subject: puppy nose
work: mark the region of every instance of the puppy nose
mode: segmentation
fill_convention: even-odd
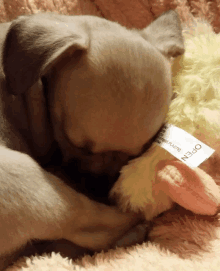
[[[101,174],[105,173],[111,175],[109,176],[113,176],[116,174],[120,171],[121,167],[127,163],[129,159],[129,155],[128,155],[124,153],[113,151],[107,151],[109,152],[97,153],[87,157],[86,158],[81,160],[81,169],[84,170],[89,171],[92,173],[97,174]]]
[[[105,166],[109,164],[111,160],[111,158],[110,156],[106,156],[102,154],[96,153],[98,154],[93,154],[88,160],[87,158],[86,165],[84,165],[90,169],[88,170],[92,172],[90,173],[99,174],[103,173]],[[82,161],[83,163],[85,162],[83,161]]]

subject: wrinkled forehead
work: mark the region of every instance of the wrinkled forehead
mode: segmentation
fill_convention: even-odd
[[[153,67],[157,67],[159,72],[159,67],[160,65],[164,66],[168,63],[164,56],[150,43],[140,35],[134,31],[124,31],[121,33],[116,33],[109,31],[104,34],[98,32],[97,35],[94,33],[92,38],[90,42],[90,46],[88,50],[88,60],[93,69],[96,68],[98,73],[101,72],[105,74],[110,73],[114,73],[113,75],[118,78],[118,77],[123,75],[130,83],[134,82],[141,83],[142,81],[140,77],[145,75],[146,73],[150,73]]]
[[[94,80],[92,81],[99,83],[96,87],[96,93],[101,97],[104,95],[109,94],[109,102],[113,97],[116,106],[119,102],[120,106],[130,102],[130,107],[135,104],[135,102],[145,103],[146,107],[151,102],[151,98],[165,93],[169,91],[171,78],[170,69],[170,62],[153,46],[139,35],[131,35],[130,31],[126,36],[123,31],[123,35],[113,38],[117,35],[114,33],[109,33],[96,39],[92,39],[90,47],[86,56],[86,66],[88,66],[88,72]],[[162,86],[164,83],[164,89]],[[102,102],[102,99],[98,99]]]
[[[70,71],[70,75],[64,74],[70,78],[66,84],[65,93],[63,97],[65,101],[66,121],[66,125],[65,130],[72,142],[79,146],[83,146],[84,142],[92,142],[93,152],[100,152],[108,150],[128,151],[132,151],[132,154],[136,154],[140,151],[142,146],[159,130],[165,118],[171,96],[171,83],[170,68],[166,59],[150,44],[141,38],[134,35],[133,40],[123,36],[113,42],[112,39],[114,35],[110,34],[101,41],[92,39],[90,47],[87,53],[83,55],[78,63],[75,67],[74,72]]]
[[[101,125],[102,131],[98,130],[94,131],[95,137],[100,139],[103,134],[103,139],[96,142],[103,142],[103,146],[97,144],[94,150],[97,151],[107,148],[107,142],[110,149],[114,143],[116,148],[132,148],[136,154],[146,142],[157,132],[165,118],[171,97],[171,82],[170,67],[168,62],[152,45],[138,37],[132,40],[123,38],[118,39],[116,43],[106,40],[106,44],[102,44],[102,48],[98,52],[90,54],[89,60],[97,69],[97,74],[100,76],[99,83],[102,87],[97,87],[101,92],[97,104],[92,113],[93,119],[98,121]],[[102,56],[97,58],[96,53]],[[89,123],[93,123],[92,118]]]

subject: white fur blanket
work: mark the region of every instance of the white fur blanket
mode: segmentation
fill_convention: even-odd
[[[92,257],[87,255],[80,260],[74,262],[68,258],[64,258],[59,254],[46,255],[42,257],[37,256],[30,258],[22,259],[11,267],[6,270],[9,271],[68,271],[72,270],[79,271],[132,271],[136,270],[141,271],[152,271],[179,270],[183,271],[198,270],[202,271],[204,270],[215,271],[219,269],[220,261],[220,213],[213,216],[197,215],[178,206],[173,209],[166,212],[161,216],[156,218],[152,221],[151,229],[148,236],[148,241],[141,244],[128,248],[119,248],[105,252],[99,253]],[[135,236],[140,237],[140,234]]]
[[[118,248],[105,253],[100,253],[92,257],[86,256],[81,260],[76,263],[53,252],[51,256],[38,257],[34,257],[23,262],[17,263],[12,267],[7,269],[7,271],[16,271],[20,270],[27,271],[74,271],[132,271],[136,270],[141,271],[174,271],[178,270],[185,271],[197,270],[204,271],[214,271],[219,270],[220,260],[220,236],[219,219],[218,215],[214,217],[202,216],[194,216],[193,214],[182,209],[183,210],[174,210],[165,214],[165,216],[157,219],[150,237],[153,241],[129,248]]]
[[[107,255],[100,254],[96,256],[95,264],[90,263],[90,259],[85,257],[83,260],[84,266],[74,264],[67,258],[63,258],[58,254],[53,254],[49,257],[44,257],[40,258],[36,257],[31,261],[29,258],[27,261],[27,267],[19,270],[28,271],[49,271],[53,270],[60,271],[85,271],[83,270],[92,271],[132,271],[136,270],[141,271],[175,271],[179,270],[184,271],[193,271],[197,270],[204,271],[214,271],[219,270],[220,258],[220,250],[219,243],[214,245],[216,250],[215,253],[204,255],[202,260],[184,260],[179,258],[174,254],[162,252],[155,246],[151,244],[149,245],[144,244],[128,251],[122,249],[118,249],[115,255],[105,254]],[[15,267],[7,271],[17,270],[20,269]]]

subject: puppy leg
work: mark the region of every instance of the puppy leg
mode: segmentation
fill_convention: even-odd
[[[0,238],[1,242],[0,249],[0,255],[8,254],[18,249],[24,245],[29,241],[35,239],[48,239],[52,240],[57,239],[66,239],[80,246],[93,250],[98,250],[107,248],[128,231],[133,226],[137,224],[139,220],[136,215],[123,213],[116,209],[93,201],[65,185],[60,179],[42,169],[30,156],[14,151],[8,149],[4,147],[0,147]]]

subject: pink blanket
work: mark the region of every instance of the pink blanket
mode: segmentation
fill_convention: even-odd
[[[128,27],[142,28],[149,24],[154,18],[163,12],[170,9],[177,9],[183,21],[189,20],[192,15],[195,16],[204,17],[210,21],[216,32],[220,32],[220,22],[219,18],[220,14],[220,0],[157,0],[82,0],[0,0],[0,21],[2,22],[11,20],[22,14],[29,14],[34,13],[40,10],[45,11],[55,11],[64,14],[87,14],[100,16],[120,23]]]

